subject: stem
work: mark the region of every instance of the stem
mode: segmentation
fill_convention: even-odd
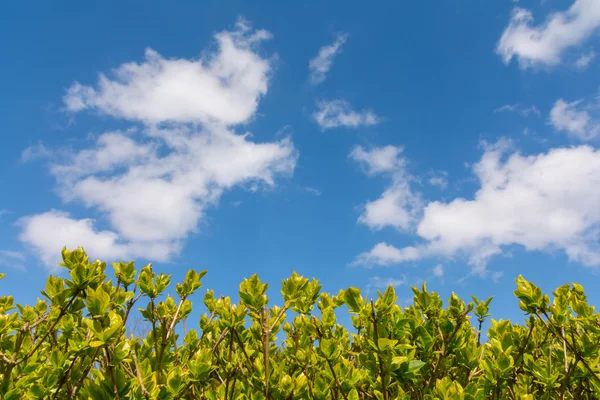
[[[139,384],[140,384],[141,390],[146,400],[149,400],[149,394],[143,383],[143,382],[137,358],[135,350],[133,353],[133,358],[136,369],[136,373]]]
[[[61,310],[56,320],[50,328],[46,332],[43,337],[39,339],[36,345],[19,363],[23,362],[30,358],[37,351],[44,341],[48,336],[56,327],[62,318],[75,300],[81,289],[77,289],[69,301]]]
[[[264,322],[263,327],[263,349],[264,363],[265,375],[264,379],[265,387],[265,396],[268,400],[270,398],[269,389],[269,377],[270,373],[269,368],[269,336],[270,332],[269,327],[269,316],[268,309],[265,307],[263,310],[263,318]]]
[[[251,370],[254,372],[254,365],[251,361],[240,338],[236,330],[234,328],[233,332],[244,355],[249,365]]]
[[[593,378],[600,382],[600,377],[596,374],[583,357],[577,350],[574,344],[572,345],[563,337],[555,331],[555,328],[548,315],[543,311],[544,316],[549,320],[550,325],[536,312],[535,314],[544,324],[549,331],[556,337],[564,340],[564,344],[580,359],[582,363],[585,367],[591,374]],[[549,327],[552,326],[552,329]]]
[[[55,393],[53,398],[57,400],[60,390],[67,380],[69,374],[74,365],[77,360],[78,356],[76,355],[73,359],[68,368],[61,377]]]
[[[230,331],[229,338],[228,360],[227,361],[229,365],[231,365],[231,361],[233,345],[233,335]],[[230,379],[232,374],[228,374],[226,378],[225,393],[225,400],[227,400],[229,387]],[[235,369],[233,372],[235,373]]]
[[[171,333],[173,333],[174,329],[177,319],[179,313],[182,305],[185,299],[185,297],[182,297],[176,310],[176,312],[171,323],[167,332],[166,339],[167,341]]]
[[[384,400],[388,400],[386,377],[384,369],[383,362],[382,358],[379,352],[378,336],[377,327],[377,320],[375,312],[373,300],[371,302],[373,329],[373,340],[375,343],[378,350],[377,355],[378,361],[380,368],[380,374],[382,382],[382,388],[383,396]]]
[[[114,370],[112,367],[108,350],[105,346],[104,351],[105,353],[107,370],[111,376],[112,385],[113,387],[113,391],[117,400],[120,400],[120,398],[116,384],[116,379],[115,375]]]
[[[154,298],[151,298],[151,309],[152,313],[151,317],[152,317],[151,321],[152,325],[152,330],[154,343],[155,355],[157,359],[157,367],[156,374],[157,372],[157,377],[160,377],[162,372],[160,367],[161,363],[158,357],[159,357],[158,344],[156,333],[155,312],[155,305]]]
[[[332,374],[337,387],[345,400],[349,400],[348,399],[346,395],[343,391],[341,384],[338,380],[337,376],[333,367],[329,359],[326,359],[326,361],[330,370]]]
[[[565,336],[564,327],[561,327],[561,331],[563,338],[563,347],[564,361],[565,375],[567,375],[569,371],[568,362],[567,349]]]
[[[73,394],[73,398],[77,398],[77,394],[80,389],[83,385],[83,383],[94,363],[98,353],[101,347],[97,347],[91,359],[89,364],[86,368],[86,369],[82,375],[82,380],[78,383],[81,383],[75,389],[74,393]]]

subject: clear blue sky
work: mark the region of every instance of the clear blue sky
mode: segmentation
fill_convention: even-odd
[[[140,266],[149,261],[178,280],[189,268],[208,269],[205,286],[236,297],[239,281],[255,272],[271,284],[270,295],[278,300],[279,281],[295,271],[321,280],[327,292],[354,285],[372,293],[389,283],[396,285],[401,303],[411,297],[410,286],[425,282],[445,297],[455,290],[459,295],[496,296],[491,309],[496,318],[521,318],[513,293],[514,279],[520,273],[549,291],[566,282],[579,281],[587,288],[592,304],[599,304],[600,226],[600,139],[599,85],[600,4],[595,0],[445,1],[434,2],[267,2],[257,1],[3,2],[0,6],[0,103],[3,124],[0,145],[0,268],[8,273],[0,288],[23,302],[34,302],[49,273],[54,273],[61,246],[84,245],[92,257],[108,260],[135,259]]]

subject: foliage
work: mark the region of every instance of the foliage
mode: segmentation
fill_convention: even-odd
[[[528,319],[525,325],[492,320],[486,343],[480,343],[480,326],[489,315],[490,299],[481,301],[475,297],[468,305],[453,293],[445,308],[438,294],[414,287],[414,305],[401,309],[393,288],[389,287],[375,299],[364,298],[356,287],[332,295],[320,292],[320,283],[294,274],[282,282],[283,307],[269,306],[265,285],[255,274],[239,285],[239,304],[233,304],[229,297],[216,298],[210,289],[203,298],[208,311],[199,318],[199,331],[185,328],[193,309],[189,297],[200,288],[205,271],[190,271],[176,287],[177,299],[164,295],[172,277],[154,272],[149,264],[137,273],[133,263],[114,263],[114,279],[107,278],[105,262],[90,262],[82,248],[62,252],[67,278],[49,276],[42,299],[33,306],[15,305],[12,297],[0,297],[0,394],[6,400],[47,398],[52,399],[308,399],[511,399],[600,398],[599,360],[600,318],[587,303],[583,288],[575,282],[556,289],[553,302],[537,287],[519,276],[515,293]],[[127,336],[125,325],[133,308],[143,301],[147,304],[139,311],[152,327],[146,337]],[[336,323],[336,309],[344,305],[350,310],[354,330]],[[479,324],[471,325],[470,316],[475,316]]]

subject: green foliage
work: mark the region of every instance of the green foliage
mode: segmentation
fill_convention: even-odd
[[[404,399],[600,399],[600,316],[587,302],[583,288],[575,282],[557,288],[552,300],[537,287],[520,276],[514,293],[528,318],[524,326],[505,320],[492,320],[487,342],[481,343],[481,326],[490,316],[491,298],[466,303],[453,293],[445,307],[439,294],[414,287],[414,304],[403,309],[399,306],[392,286],[372,299],[364,298],[358,288],[349,288],[334,295],[322,293],[320,283],[295,274],[282,282],[283,307],[270,306],[266,286],[255,274],[239,285],[239,304],[234,304],[228,296],[216,298],[210,289],[203,297],[207,311],[199,316],[199,330],[187,329],[186,323],[192,314],[192,303],[187,299],[199,289],[206,271],[190,271],[175,287],[176,298],[165,294],[171,282],[171,275],[155,273],[149,264],[137,272],[133,263],[113,263],[114,277],[106,276],[106,264],[99,261],[90,262],[84,250],[62,251],[62,265],[66,270],[65,278],[50,276],[42,293],[44,299],[31,306],[15,305],[12,296],[0,297],[0,396],[4,399],[227,399],[244,400],[293,399],[393,400]],[[139,311],[152,328],[146,337],[136,337],[124,328],[135,306],[144,302]],[[336,309],[345,305],[351,314],[352,328],[337,324]]]

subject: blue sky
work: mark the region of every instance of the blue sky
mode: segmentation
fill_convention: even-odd
[[[255,272],[271,284],[270,293],[277,300],[279,281],[295,271],[321,280],[327,292],[354,285],[372,293],[390,283],[396,286],[401,303],[411,297],[410,286],[423,282],[446,297],[454,290],[460,295],[495,296],[491,312],[498,318],[521,318],[513,293],[514,279],[520,273],[549,291],[566,282],[579,281],[587,288],[593,305],[599,303],[600,227],[600,127],[598,61],[600,6],[597,1],[438,1],[434,7],[422,2],[310,2],[306,3],[221,1],[193,2],[105,2],[95,5],[72,2],[6,2],[0,5],[0,45],[2,49],[0,107],[4,110],[0,152],[0,267],[8,273],[1,289],[23,303],[35,300],[49,273],[56,273],[61,247],[83,245],[92,257],[107,260],[135,259],[140,266],[147,261],[180,279],[188,268],[209,269],[204,284],[218,293],[235,296],[239,281]]]

